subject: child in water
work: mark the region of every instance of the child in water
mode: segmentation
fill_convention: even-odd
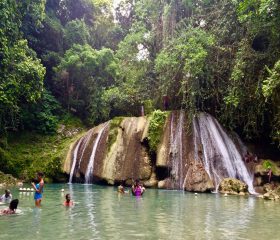
[[[9,207],[10,208],[6,209],[0,211],[0,215],[6,215],[15,214],[16,212],[16,211],[19,201],[18,199],[15,199],[11,201],[9,205]]]
[[[125,194],[125,193],[129,193],[129,191],[125,191],[124,182],[123,180],[120,185],[118,187],[118,193]]]
[[[74,205],[74,203],[75,202],[71,201],[71,197],[70,194],[66,194],[65,199],[66,197],[66,199],[63,205],[69,207]]]

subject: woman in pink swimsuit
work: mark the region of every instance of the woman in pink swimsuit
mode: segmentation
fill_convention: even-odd
[[[138,179],[134,182],[136,183],[132,186],[132,194],[135,196],[140,196],[144,193],[145,189],[145,188],[141,186]]]

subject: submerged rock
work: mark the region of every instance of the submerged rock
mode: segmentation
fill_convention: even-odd
[[[241,195],[248,194],[248,185],[241,181],[237,179],[231,178],[226,178],[221,181],[221,182],[218,189],[220,193],[225,193],[235,195]]]

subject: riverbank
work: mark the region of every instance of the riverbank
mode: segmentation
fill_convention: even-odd
[[[86,129],[78,119],[72,117],[60,122],[56,133],[52,135],[44,135],[33,132],[26,132],[28,131],[17,133],[18,132],[9,133],[5,139],[1,139],[0,152],[0,170],[6,174],[10,174],[22,181],[28,181],[34,178],[37,171],[41,171],[45,173],[46,177],[46,182],[67,182],[67,177],[63,172],[61,167],[71,143],[77,140],[86,130]]]

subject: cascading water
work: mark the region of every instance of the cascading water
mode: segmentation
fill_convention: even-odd
[[[197,149],[197,138],[201,142],[203,150],[203,161],[205,168],[207,172],[214,182],[217,190],[219,184],[222,179],[228,177],[240,179],[248,185],[248,189],[250,193],[255,193],[253,185],[253,176],[248,171],[243,161],[242,157],[234,143],[229,137],[217,121],[217,120],[210,115],[205,113],[200,113],[197,117],[193,122],[195,131],[194,132],[194,139],[195,149]]]
[[[93,132],[92,128],[91,130],[87,132],[87,134],[80,139],[76,146],[74,150],[73,157],[73,161],[70,173],[69,182],[70,183],[72,183],[74,174],[76,169],[80,169],[81,160],[82,160],[85,150],[88,145],[89,141],[91,138]],[[78,168],[76,167],[78,159],[78,154],[81,150],[82,151],[79,159],[79,163]]]
[[[88,184],[92,182],[92,178],[94,166],[94,162],[96,153],[100,140],[105,129],[108,127],[109,123],[105,123],[102,128],[99,132],[93,146],[92,152],[90,157],[89,161],[85,175],[85,183]]]
[[[176,188],[183,189],[184,182],[183,173],[183,155],[182,142],[183,138],[184,118],[184,111],[180,111],[179,120],[175,128],[175,113],[173,112],[171,117],[170,138],[171,146],[170,144],[171,164],[171,174],[174,185],[175,184]]]
[[[74,171],[76,166],[78,151],[80,146],[83,139],[84,138],[81,138],[75,148],[73,155],[73,161],[70,173],[69,182],[70,183],[72,183]]]

